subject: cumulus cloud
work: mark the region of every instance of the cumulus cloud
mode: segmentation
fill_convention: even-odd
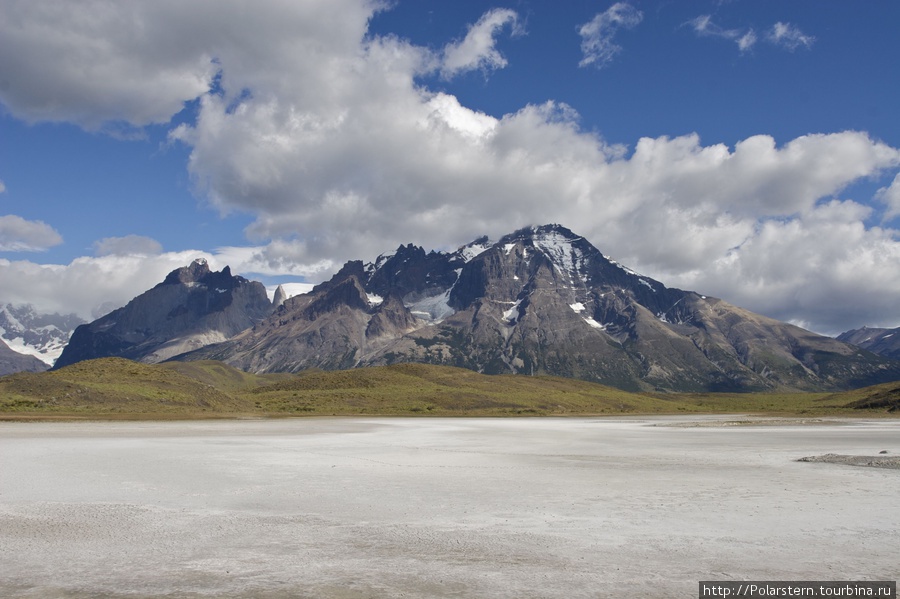
[[[876,198],[881,202],[886,205],[887,209],[884,216],[885,220],[889,220],[900,215],[900,174],[898,174],[889,186],[879,189],[876,194]]]
[[[317,80],[300,82],[277,77],[279,67],[293,60],[316,61],[346,42],[358,43],[376,3],[363,0],[271,0],[249,11],[244,0],[155,0],[151,2],[110,2],[106,0],[7,0],[0,9],[0,70],[3,74],[0,98],[13,115],[28,121],[70,121],[92,130],[113,122],[125,122],[135,126],[168,122],[186,103],[208,92],[223,64],[228,64],[225,85],[232,76],[254,87],[263,83],[295,88],[326,84],[328,63],[320,63],[323,71]]]
[[[897,241],[897,231],[875,227],[867,229],[863,223],[872,209],[851,201],[831,200],[808,209],[796,217],[787,219],[767,219],[758,224],[753,234],[740,245],[721,255],[701,269],[674,277],[685,287],[706,289],[711,294],[728,297],[730,302],[827,334],[836,334],[861,325],[897,327],[896,301],[900,288],[896,265],[900,259],[900,245]]]
[[[484,14],[475,24],[471,26],[463,39],[447,45],[443,52],[441,71],[442,76],[449,79],[461,73],[476,70],[488,71],[506,67],[507,61],[495,47],[496,37],[502,29],[508,25],[511,27],[513,34],[521,34],[517,13],[509,9],[493,9]]]
[[[229,265],[233,273],[252,277],[261,274],[287,274],[282,270],[273,270],[258,256],[264,256],[269,249],[260,248],[222,248],[213,252],[194,250],[159,253],[129,251],[77,258],[68,264],[40,264],[25,260],[13,261],[0,258],[0,304],[32,304],[41,312],[74,313],[86,320],[91,320],[125,304],[133,298],[163,281],[167,274],[200,258],[207,260],[211,269],[220,270]],[[285,284],[296,293],[300,289],[309,289],[309,284],[298,282]],[[303,274],[311,271],[298,267],[298,273]]]
[[[580,26],[579,33],[582,39],[581,46],[583,57],[578,65],[583,67],[590,65],[600,68],[606,67],[623,48],[613,41],[615,36],[619,29],[631,29],[638,25],[643,19],[643,13],[626,2],[617,2],[604,12],[598,14],[590,21]]]
[[[472,110],[452,95],[427,88],[422,77],[448,67],[434,52],[398,38],[369,35],[366,27],[378,5],[362,0],[271,1],[246,12],[238,0],[96,4],[102,18],[89,17],[90,0],[48,3],[50,16],[34,13],[32,22],[65,38],[65,21],[49,18],[57,11],[89,22],[74,24],[74,32],[91,31],[41,47],[30,38],[11,38],[0,28],[0,61],[19,54],[41,78],[13,77],[0,97],[19,117],[69,119],[84,125],[123,118],[136,126],[174,113],[188,97],[199,97],[196,119],[178,126],[169,134],[191,150],[188,166],[197,194],[223,212],[238,211],[255,216],[246,233],[254,248],[220,248],[213,256],[191,253],[141,256],[118,250],[57,267],[8,262],[0,264],[0,275],[24,296],[51,297],[79,280],[103,280],[96,289],[78,289],[71,301],[84,313],[104,294],[120,304],[161,280],[167,272],[200,256],[244,274],[290,274],[315,280],[323,278],[346,259],[370,259],[407,241],[437,249],[450,249],[484,234],[496,237],[525,225],[560,221],[585,236],[603,252],[665,283],[719,296],[747,308],[828,332],[840,326],[900,325],[890,301],[900,283],[897,231],[865,225],[873,215],[863,206],[839,196],[854,182],[897,175],[900,151],[857,131],[817,134],[779,141],[762,134],[731,145],[703,143],[697,135],[640,139],[631,147],[614,146],[580,126],[577,111],[557,101],[528,105],[501,117]],[[505,59],[496,53],[495,38],[504,27],[515,27],[511,12],[491,11],[471,27],[457,47],[459,68],[498,69]],[[640,12],[620,2],[582,27],[586,64],[603,65],[618,52],[612,38],[618,30],[639,24]],[[106,64],[120,59],[149,80],[194,82],[161,88],[165,102],[143,102],[143,83],[120,79],[122,101],[107,105],[102,97]],[[82,71],[84,83],[53,77],[62,48],[92,37],[99,39]],[[896,180],[878,195],[893,215],[900,209]],[[39,3],[15,1],[4,4],[22,14]],[[205,93],[209,65],[219,73],[213,92]],[[87,51],[77,46],[71,60],[86,61]],[[732,41],[753,46],[743,29]]]
[[[92,320],[113,309],[124,305],[134,297],[162,281],[166,274],[179,267],[189,264],[196,258],[206,258],[213,266],[215,258],[207,253],[190,251],[150,256],[143,255],[88,257],[79,258],[66,265],[50,264],[39,264],[29,261],[13,261],[0,259],[0,277],[4,282],[0,295],[0,302],[16,304],[32,304],[41,312],[74,313],[86,320]]]
[[[43,251],[51,247],[61,244],[63,240],[59,233],[50,226],[41,221],[30,221],[15,215],[0,216],[0,251],[20,252],[25,251]]]
[[[776,22],[768,33],[766,39],[772,43],[783,47],[791,51],[801,47],[810,48],[813,44],[816,38],[805,34],[798,28],[788,23]]]
[[[96,241],[93,245],[96,256],[114,256],[145,255],[150,256],[162,253],[162,245],[157,241],[149,237],[134,235],[120,237],[112,237],[106,238]]]

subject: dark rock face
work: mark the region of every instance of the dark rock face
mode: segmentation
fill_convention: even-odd
[[[845,332],[836,338],[840,341],[852,344],[885,357],[896,359],[900,359],[900,328],[891,329],[863,327]]]
[[[189,354],[179,359],[217,359],[253,372],[298,371],[308,367],[341,368],[402,362],[425,362],[460,366],[487,373],[551,374],[585,379],[633,390],[723,391],[840,389],[900,379],[900,362],[884,359],[841,342],[745,311],[718,299],[667,287],[605,258],[589,241],[556,224],[519,230],[494,243],[480,239],[451,253],[427,252],[410,244],[369,264],[349,261],[331,280],[314,288],[311,293],[291,298],[269,318],[231,340]]]
[[[268,316],[273,309],[262,284],[232,275],[228,266],[220,272],[211,272],[205,261],[198,260],[189,266],[178,269],[169,274],[163,282],[134,299],[127,305],[91,323],[78,327],[54,367],[58,368],[86,359],[117,356],[150,363],[159,362],[181,353],[226,340]]]
[[[39,359],[33,356],[20,353],[13,350],[0,338],[0,376],[11,374],[18,372],[41,372],[46,370],[50,367]]]

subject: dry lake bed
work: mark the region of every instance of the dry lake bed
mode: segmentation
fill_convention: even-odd
[[[14,598],[181,597],[336,598],[401,597],[696,597],[699,580],[897,580],[900,569],[900,470],[795,460],[824,454],[900,456],[900,420],[735,422],[752,419],[720,416],[703,418],[455,419],[364,418],[142,423],[0,423],[0,596]]]

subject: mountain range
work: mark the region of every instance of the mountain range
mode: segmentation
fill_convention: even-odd
[[[252,373],[296,372],[313,368],[331,370],[409,362],[458,366],[485,373],[552,374],[598,382],[628,390],[696,391],[839,390],[900,379],[900,363],[853,345],[746,311],[715,297],[667,287],[606,257],[589,242],[559,224],[521,229],[494,242],[482,237],[452,252],[429,251],[409,243],[370,262],[349,261],[330,279],[308,293],[289,298],[280,289],[271,303],[262,284],[231,275],[227,267],[217,274],[202,260],[170,273],[163,282],[106,316],[78,327],[56,364],[57,368],[90,358],[117,356],[150,363],[171,359],[185,361],[214,359]]]
[[[420,362],[459,366],[486,373],[552,374],[594,381],[630,390],[726,391],[841,389],[900,379],[900,364],[848,344],[746,311],[715,297],[669,288],[605,257],[584,238],[557,224],[522,229],[493,242],[483,237],[453,252],[428,252],[410,243],[371,262],[350,261],[330,280],[315,287],[310,293],[290,298],[270,316],[231,339],[179,356],[179,360],[214,359],[251,372],[296,372],[308,368],[339,369],[404,362]]]

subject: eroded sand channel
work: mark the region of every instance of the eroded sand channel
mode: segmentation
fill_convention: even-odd
[[[632,419],[327,419],[177,423],[0,423],[0,597],[693,597],[700,579],[848,579],[897,580],[900,569],[900,471],[794,461],[801,457],[828,453],[874,455],[883,449],[900,455],[900,420],[812,425],[672,427],[668,418]]]

